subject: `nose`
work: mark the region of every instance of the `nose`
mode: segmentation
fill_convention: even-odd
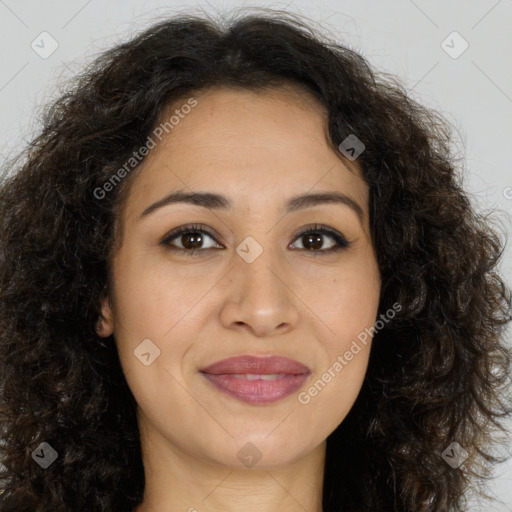
[[[290,277],[290,273],[286,271],[285,263],[280,263],[274,252],[265,248],[258,258],[249,263],[237,254],[234,257],[234,267],[229,274],[225,298],[220,314],[221,321],[226,328],[250,331],[255,337],[267,337],[287,332],[295,328],[299,320],[298,304],[300,300],[293,289],[294,285]]]

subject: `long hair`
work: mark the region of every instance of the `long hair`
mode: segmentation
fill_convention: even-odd
[[[100,339],[94,329],[101,314],[100,302],[110,288],[110,260],[116,245],[120,206],[140,163],[107,194],[97,192],[147,141],[163,109],[172,102],[210,88],[223,87],[263,90],[290,82],[306,89],[327,108],[329,141],[343,160],[339,145],[352,133],[366,146],[357,160],[370,191],[369,203],[371,234],[382,278],[379,314],[400,303],[401,309],[374,337],[367,373],[356,402],[346,418],[328,438],[323,495],[323,511],[364,512],[461,510],[467,488],[485,477],[490,466],[499,460],[491,449],[504,429],[503,418],[511,412],[509,391],[511,354],[504,340],[506,323],[510,320],[511,294],[497,270],[504,245],[491,218],[474,210],[464,189],[451,144],[451,129],[441,115],[412,100],[394,77],[373,70],[362,56],[312,28],[312,23],[281,11],[263,11],[220,21],[187,13],[158,22],[129,41],[109,49],[94,60],[45,111],[41,133],[6,167],[0,189],[0,452],[3,512],[130,511],[142,500],[145,485],[135,401],[123,374],[113,339]],[[445,450],[465,455],[462,464],[448,464]],[[46,469],[37,463],[37,453],[57,457]]]

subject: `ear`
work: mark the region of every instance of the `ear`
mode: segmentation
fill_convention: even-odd
[[[96,331],[99,337],[107,337],[112,334],[114,329],[113,325],[113,321],[112,308],[109,297],[104,297],[101,301],[102,310],[101,312],[101,316],[98,320],[96,327]]]

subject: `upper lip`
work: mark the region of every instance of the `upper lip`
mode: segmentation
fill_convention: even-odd
[[[201,372],[215,375],[224,374],[308,374],[312,372],[307,366],[295,360],[280,356],[263,356],[242,355],[221,360],[200,370]]]

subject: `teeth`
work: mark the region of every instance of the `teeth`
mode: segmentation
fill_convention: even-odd
[[[264,380],[275,380],[275,379],[283,377],[287,375],[285,373],[282,373],[278,374],[233,374],[234,377],[238,379],[253,380],[261,379]]]

